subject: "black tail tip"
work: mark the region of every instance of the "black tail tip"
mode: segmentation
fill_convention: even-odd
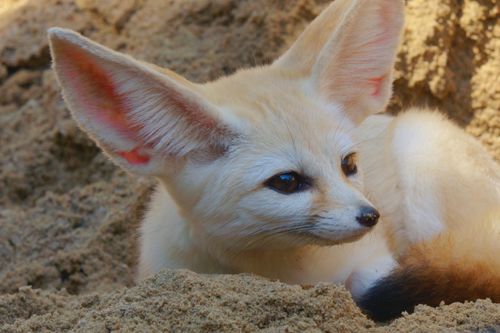
[[[419,288],[410,279],[406,279],[401,276],[393,275],[381,279],[361,297],[356,302],[363,312],[371,319],[382,322],[391,320],[401,316],[403,312],[412,313],[417,304],[425,303],[425,298],[419,292]]]

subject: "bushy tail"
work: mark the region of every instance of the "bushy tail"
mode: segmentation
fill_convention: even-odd
[[[473,228],[464,228],[443,234],[432,240],[418,244],[409,249],[399,260],[400,265],[387,276],[377,281],[358,301],[358,305],[372,318],[379,321],[389,320],[400,315],[403,311],[412,312],[415,306],[419,304],[426,304],[432,306],[437,306],[443,301],[447,304],[455,302],[471,301],[487,297],[496,303],[500,303],[500,219],[496,222],[490,223],[488,228],[477,227]]]

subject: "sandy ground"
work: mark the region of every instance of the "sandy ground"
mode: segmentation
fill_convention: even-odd
[[[420,305],[415,313],[386,324],[374,323],[362,315],[343,288],[323,285],[307,288],[286,285],[247,275],[229,276],[204,276],[185,271],[166,271],[137,286],[133,282],[137,243],[136,228],[153,183],[149,180],[130,177],[112,165],[75,125],[63,103],[50,66],[46,30],[50,25],[72,28],[112,48],[169,68],[199,83],[244,67],[269,62],[283,51],[329,1],[323,0],[161,0],[43,0],[0,0],[0,332],[59,331],[95,332],[124,331],[188,331],[341,332],[385,331],[404,332],[500,331],[500,305],[483,300],[472,303],[445,305],[435,309]],[[394,98],[390,108],[394,113],[409,104],[438,107],[480,141],[496,159],[500,161],[500,7],[497,0],[408,0],[405,40],[398,59]]]

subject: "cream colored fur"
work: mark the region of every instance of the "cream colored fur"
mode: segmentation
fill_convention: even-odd
[[[347,283],[355,296],[359,295],[377,279],[395,266],[394,257],[402,253],[409,244],[430,238],[458,224],[473,223],[500,203],[499,168],[476,142],[436,113],[412,110],[395,118],[370,115],[383,111],[391,95],[392,72],[403,20],[403,3],[399,0],[336,0],[313,22],[290,49],[272,65],[245,70],[202,85],[191,83],[171,72],[109,50],[71,31],[55,28],[49,31],[54,66],[66,100],[75,118],[117,164],[132,172],[157,177],[159,184],[140,229],[141,247],[138,278],[143,279],[165,268],[188,268],[198,272],[213,273],[251,272],[291,283],[309,284],[324,281]],[[265,186],[264,181],[284,171],[296,171],[313,179],[311,189],[288,195],[281,194]],[[355,221],[361,207],[373,205],[381,212],[382,220],[372,229]],[[352,152],[358,152],[360,173],[346,178],[340,167],[341,158]]]
[[[384,240],[391,250],[392,256],[397,258],[413,245],[433,239],[439,235],[449,235],[458,242],[463,236],[464,230],[479,243],[483,242],[488,243],[500,241],[500,168],[477,141],[473,139],[439,113],[426,110],[411,109],[395,117],[377,115],[369,117],[355,130],[358,137],[360,162],[364,169],[364,183],[367,196],[380,212],[383,219],[385,234]],[[350,276],[348,283],[355,298],[361,295],[380,275],[387,275],[393,266],[387,264],[389,258],[380,258],[379,272],[374,272],[370,265],[361,268]],[[468,254],[470,258],[482,257],[486,261],[492,255],[486,251]],[[472,248],[471,244],[462,244]]]

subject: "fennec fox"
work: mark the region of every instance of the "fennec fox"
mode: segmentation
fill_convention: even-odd
[[[477,143],[436,113],[412,110],[395,118],[372,115],[384,111],[391,95],[392,73],[403,23],[403,2],[399,0],[337,0],[312,22],[288,51],[270,65],[244,70],[205,84],[195,84],[166,69],[162,69],[105,48],[69,30],[53,27],[49,32],[54,67],[67,104],[78,123],[119,166],[133,173],[155,177],[159,183],[140,229],[141,243],[138,279],[143,279],[165,268],[185,268],[204,273],[228,273],[251,272],[290,283],[311,284],[321,281],[345,283],[361,306],[376,319],[384,319],[394,316],[420,302],[433,303],[487,297],[500,301],[499,220],[500,186],[499,168]]]

